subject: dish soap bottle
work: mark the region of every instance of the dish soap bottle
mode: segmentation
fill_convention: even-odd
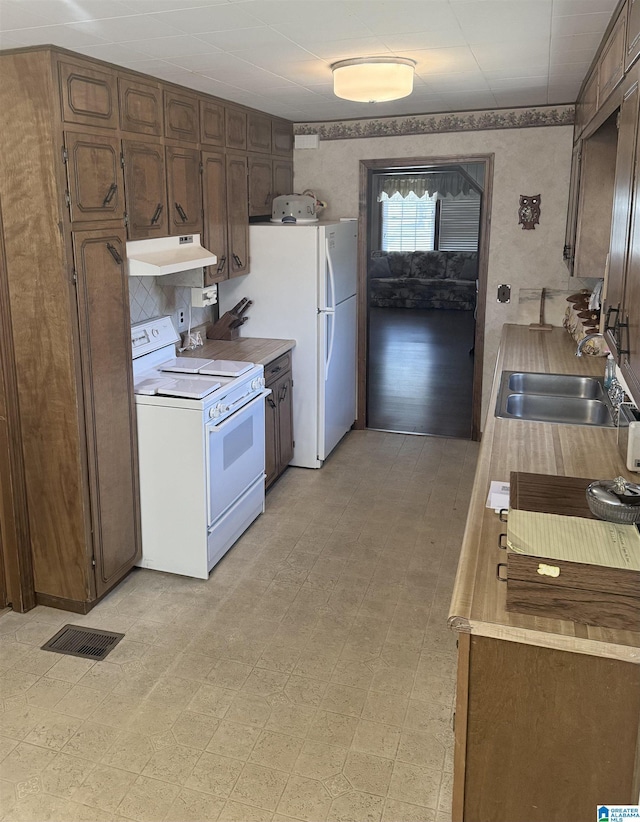
[[[613,356],[610,352],[606,360],[605,369],[604,380],[604,384],[605,390],[609,388],[615,378],[615,361]]]

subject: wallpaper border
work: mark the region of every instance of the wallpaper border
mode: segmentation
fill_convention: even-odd
[[[440,133],[573,125],[575,118],[575,105],[547,106],[466,112],[416,115],[397,117],[365,118],[349,120],[299,123],[294,124],[294,135],[317,134],[321,140],[336,140]]]

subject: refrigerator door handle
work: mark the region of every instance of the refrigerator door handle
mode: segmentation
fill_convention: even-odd
[[[335,283],[333,263],[330,250],[329,241],[327,238],[325,243],[327,266],[328,276],[331,294],[331,304],[326,307],[332,310],[335,309]]]
[[[326,317],[325,323],[331,319],[331,332],[329,340],[329,347],[327,356],[325,362],[325,382],[327,381],[333,352],[335,332],[335,314],[334,310],[330,310],[322,312]]]

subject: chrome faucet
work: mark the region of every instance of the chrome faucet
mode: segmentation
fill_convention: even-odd
[[[576,353],[577,358],[582,356],[582,349],[585,343],[590,340],[600,336],[604,339],[604,335],[599,332],[594,332],[587,335],[578,342]]]

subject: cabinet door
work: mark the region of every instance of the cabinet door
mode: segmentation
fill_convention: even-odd
[[[273,393],[265,398],[265,487],[268,488],[275,480],[279,473],[278,448],[278,407],[277,400]],[[276,385],[272,386],[272,392]]]
[[[225,144],[227,148],[241,150],[245,150],[247,146],[247,112],[230,107],[225,107]]]
[[[125,164],[125,189],[129,239],[144,239],[159,236],[166,236],[168,232],[165,164],[163,146],[153,143],[143,143],[123,141],[123,149]]]
[[[248,159],[249,205],[249,216],[271,215],[272,191],[272,163],[270,158],[252,155]]]
[[[199,142],[199,120],[198,101],[195,96],[173,92],[165,89],[164,93],[165,133],[166,137],[193,143]]]
[[[596,112],[598,105],[598,78],[599,74],[597,66],[584,88],[584,90],[576,105],[576,129],[579,134],[589,122]]]
[[[63,119],[67,122],[112,128],[116,128],[118,123],[117,87],[115,74],[107,70],[99,70],[75,63],[59,62],[59,77]]]
[[[630,226],[638,120],[639,98],[638,83],[637,79],[625,94],[619,117],[618,139],[609,259],[609,265],[605,290],[605,332],[609,346],[617,346],[616,332],[623,300]]]
[[[640,56],[640,0],[628,0],[628,12],[626,38],[626,54],[625,67],[627,71],[636,59]]]
[[[247,160],[246,155],[227,153],[226,157],[227,185],[227,205],[229,226],[228,233],[229,265],[229,277],[238,276],[249,272],[249,234],[248,211]]]
[[[98,136],[69,132],[65,132],[70,215],[73,222],[119,219],[124,219],[124,191],[119,140],[107,134]]]
[[[624,76],[625,52],[626,14],[624,10],[619,16],[611,32],[603,49],[600,59],[599,76],[598,107],[599,109]]]
[[[284,155],[291,157],[294,142],[293,131],[293,125],[290,123],[276,121],[272,121],[272,153],[278,155]]]
[[[163,110],[162,92],[159,86],[141,82],[139,80],[120,76],[119,81],[120,119],[121,130],[155,136],[162,136]]]
[[[132,378],[128,287],[124,230],[74,232],[73,237],[74,258],[77,275],[77,293],[86,430],[86,437],[95,570],[96,596],[100,596],[132,567],[141,555],[138,504],[137,447]]]
[[[166,151],[167,171],[167,184],[169,223],[169,235],[176,235],[201,233],[203,225],[202,214],[202,196],[200,166],[200,153],[195,149],[167,147]]]
[[[274,158],[272,164],[272,185],[273,197],[289,194],[293,193],[293,162],[277,158]]]
[[[565,242],[563,254],[563,258],[570,272],[573,274],[578,204],[582,143],[580,140],[574,148],[572,158],[566,228],[565,233]]]
[[[280,378],[277,385],[278,421],[278,460],[280,473],[286,468],[293,457],[293,426],[292,379],[291,372],[289,371]]]
[[[217,265],[205,267],[205,284],[209,285],[227,279],[229,270],[228,263],[227,234],[228,227],[226,185],[226,165],[224,153],[202,152],[203,172],[204,235],[205,247],[217,256]]]
[[[636,402],[640,401],[640,207],[636,207],[640,200],[640,127],[636,135],[634,181],[632,200],[634,204],[630,231],[623,303],[622,326],[618,328],[617,337],[620,350],[629,352],[622,356],[623,372]]]
[[[225,143],[224,122],[224,105],[208,100],[200,100],[200,143],[218,147],[224,147]]]
[[[254,151],[270,154],[271,152],[271,118],[261,114],[250,112],[247,118],[247,150]]]

